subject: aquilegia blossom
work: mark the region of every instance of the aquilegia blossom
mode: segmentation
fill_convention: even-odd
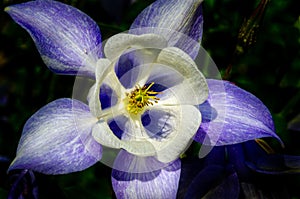
[[[16,157],[9,169],[27,169],[48,174],[63,174],[83,170],[101,160],[104,150],[108,148],[120,149],[113,164],[112,181],[117,198],[176,198],[181,165],[179,157],[194,137],[196,141],[214,145],[224,145],[242,142],[261,137],[272,136],[277,138],[270,113],[260,100],[251,94],[228,82],[217,80],[206,80],[193,60],[197,57],[202,35],[202,21],[201,0],[160,0],[156,1],[142,12],[133,23],[128,33],[123,33],[113,36],[102,46],[100,30],[92,19],[77,9],[59,2],[47,0],[38,0],[8,7],[6,10],[14,20],[30,33],[43,60],[50,70],[59,74],[74,75],[78,74],[96,80],[86,96],[86,101],[71,99],[58,99],[43,107],[26,122],[19,144]]]

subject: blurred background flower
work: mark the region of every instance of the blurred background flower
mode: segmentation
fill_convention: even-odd
[[[238,144],[214,147],[212,151],[203,159],[191,159],[187,158],[182,160],[182,170],[179,187],[178,198],[220,198],[224,199],[245,198],[291,198],[292,194],[289,190],[288,181],[291,180],[295,183],[294,188],[298,187],[297,181],[293,181],[291,177],[293,174],[295,179],[300,177],[300,156],[288,156],[275,152],[267,143],[262,140],[252,141]]]

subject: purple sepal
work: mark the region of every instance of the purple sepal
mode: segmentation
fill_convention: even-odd
[[[32,1],[7,7],[5,10],[18,24],[28,31],[34,41],[39,52],[43,60],[50,70],[60,74],[65,74],[74,75],[78,73],[87,75],[94,76],[94,68],[98,59],[102,57],[101,40],[100,30],[96,23],[88,16],[75,8],[57,1],[45,0],[39,0],[35,1]]]
[[[48,104],[35,113],[26,123],[17,149],[17,155],[9,168],[9,171],[17,169],[28,169],[47,174],[63,174],[83,170],[95,164],[102,157],[102,147],[95,141],[91,135],[91,130],[97,119],[93,117],[89,111],[88,106],[79,101],[70,99],[59,99]]]
[[[227,81],[207,79],[209,90],[209,96],[206,102],[198,106],[202,114],[203,120],[194,139],[198,142],[202,143],[206,139],[213,140],[210,144],[219,146],[239,143],[264,137],[273,137],[279,140],[283,144],[279,137],[276,135],[274,125],[271,114],[267,108],[257,97]]]
[[[138,34],[153,33],[158,34],[164,36],[167,40],[170,46],[175,46],[183,50],[193,58],[197,56],[200,44],[202,38],[203,24],[202,8],[200,0],[194,1],[170,0],[158,0],[153,3],[140,13],[131,26],[129,32],[133,34]]]
[[[151,170],[158,165],[147,165],[153,163],[153,160],[147,161],[140,165],[142,167],[149,166],[149,172],[141,173],[133,173],[112,169],[112,185],[115,192],[117,198],[176,198],[180,175],[181,169],[181,161],[178,159],[164,167],[157,170]],[[127,155],[125,152],[117,157],[117,162],[124,162],[126,166],[131,164],[135,167],[135,170],[139,170],[138,165],[135,165],[140,164],[131,160],[135,160],[137,159],[130,157],[133,155]],[[141,168],[142,171],[146,168]],[[129,163],[128,161],[133,161]],[[131,167],[127,169],[132,169]],[[162,165],[157,166],[159,167]]]

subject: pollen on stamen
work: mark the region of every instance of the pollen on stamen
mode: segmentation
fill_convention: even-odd
[[[154,83],[153,81],[150,85],[141,87],[139,85],[135,86],[135,90],[129,93],[126,93],[127,99],[126,97],[125,103],[127,103],[127,110],[129,113],[136,114],[142,112],[145,106],[153,106],[154,103],[158,103],[159,98],[154,96],[162,92],[157,92],[152,90],[148,90],[154,85]]]

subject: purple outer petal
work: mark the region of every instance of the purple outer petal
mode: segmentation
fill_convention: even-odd
[[[112,185],[115,192],[117,198],[153,198],[176,198],[180,175],[181,169],[181,161],[178,159],[172,163],[162,169],[145,173],[129,173],[113,169],[112,174]],[[122,158],[122,161],[130,164],[126,161],[132,161],[131,157],[125,154],[117,157],[118,158]],[[151,167],[156,167],[156,165],[148,165]],[[151,161],[147,162],[150,163]]]
[[[217,140],[216,146],[240,143],[246,141],[264,137],[275,137],[282,143],[279,137],[275,133],[274,125],[271,114],[265,105],[256,97],[250,93],[232,84],[232,83],[220,80],[207,80],[209,88],[209,97],[207,101],[201,105],[198,105],[204,119],[194,139],[198,142],[203,142],[207,131],[210,127],[215,129],[214,134],[209,134],[208,137],[213,140]],[[226,100],[216,100],[218,95],[222,95],[222,94],[226,96]],[[215,119],[219,113],[225,119],[221,121]],[[224,107],[226,111],[219,111],[220,107]],[[224,85],[225,93],[223,89],[219,89]]]
[[[202,0],[161,0],[157,0],[144,10],[140,13],[131,26],[130,33],[137,34],[154,33],[159,34],[163,36],[169,41],[169,45],[178,47],[183,50],[193,58],[197,57],[198,51],[200,46],[199,43],[202,37],[203,23],[202,8],[201,4]],[[185,35],[185,37],[177,33],[179,32]]]
[[[43,60],[50,70],[62,74],[76,74],[80,70],[80,74],[86,74],[94,76],[94,67],[97,60],[102,57],[101,42],[101,37],[100,30],[96,23],[88,16],[77,9],[56,1],[44,0],[38,0],[7,7],[5,10],[16,22],[29,32],[34,41]]]
[[[17,156],[10,166],[9,170],[18,169],[28,169],[47,174],[63,174],[83,170],[93,165],[101,158],[102,152],[102,147],[91,137],[91,130],[94,124],[97,120],[91,114],[87,105],[84,104],[79,101],[68,99],[59,99],[48,104],[35,113],[26,123],[24,127],[17,151]]]

